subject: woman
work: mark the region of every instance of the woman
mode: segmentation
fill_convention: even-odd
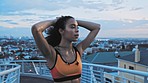
[[[89,46],[94,39],[98,33],[100,29],[100,25],[95,23],[85,21],[77,20],[70,16],[63,16],[59,18],[54,20],[49,20],[40,22],[32,26],[32,33],[34,37],[36,43],[38,47],[43,54],[46,59],[53,78],[55,83],[80,83],[80,80],[82,68],[82,64],[81,59],[83,51]],[[78,26],[84,27],[84,28],[89,30],[90,32],[86,38],[78,44],[75,46],[73,46],[73,42],[75,42],[78,40],[79,34]],[[44,37],[42,33],[47,29],[48,28],[50,29],[48,30],[49,36],[45,38]],[[51,27],[52,26],[54,27]]]

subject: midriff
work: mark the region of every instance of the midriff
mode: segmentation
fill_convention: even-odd
[[[80,78],[78,78],[76,79],[71,80],[60,82],[53,82],[56,83],[80,83],[81,79],[80,81]]]

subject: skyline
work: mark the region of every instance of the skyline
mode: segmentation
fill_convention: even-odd
[[[147,6],[148,1],[146,0],[145,1],[141,0],[67,0],[61,1],[57,0],[51,1],[53,0],[36,0],[28,1],[20,0],[1,0],[0,3],[0,32],[0,36],[32,36],[31,31],[31,27],[33,24],[44,20],[53,19],[59,16],[64,15],[70,15],[78,19],[95,22],[101,24],[101,29],[97,37],[103,37],[110,38],[108,37],[123,38],[147,38],[148,32],[148,10],[147,12],[148,4]],[[85,37],[85,36],[88,32],[88,31],[81,28],[80,29],[80,37]]]

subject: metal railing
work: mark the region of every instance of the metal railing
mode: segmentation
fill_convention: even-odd
[[[115,67],[102,65],[87,63],[82,63],[83,65],[81,81],[81,83],[148,83],[148,79],[147,81],[148,76],[148,72],[139,71],[135,70],[131,70],[122,68]],[[16,60],[18,61],[13,61],[10,63],[16,63],[21,65],[21,74],[34,74],[42,76],[46,76],[46,77],[51,79],[52,81],[52,75],[51,77],[50,71],[47,66],[47,64],[45,60]]]
[[[20,83],[20,67],[22,66],[15,64],[0,64],[0,83]]]
[[[94,64],[87,63],[83,63],[82,79],[82,82],[80,83],[148,83],[148,72],[139,71],[135,70],[131,70],[122,68],[115,67],[102,65]]]
[[[46,79],[46,77],[52,80],[52,78],[49,68],[48,69],[47,64],[45,60],[14,60],[16,61],[12,61],[9,63],[17,64],[21,65],[21,70],[20,70],[22,75],[34,75],[42,77],[44,76]]]

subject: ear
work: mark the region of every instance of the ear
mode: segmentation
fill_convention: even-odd
[[[64,32],[64,30],[60,28],[59,31],[60,34],[63,34]]]

